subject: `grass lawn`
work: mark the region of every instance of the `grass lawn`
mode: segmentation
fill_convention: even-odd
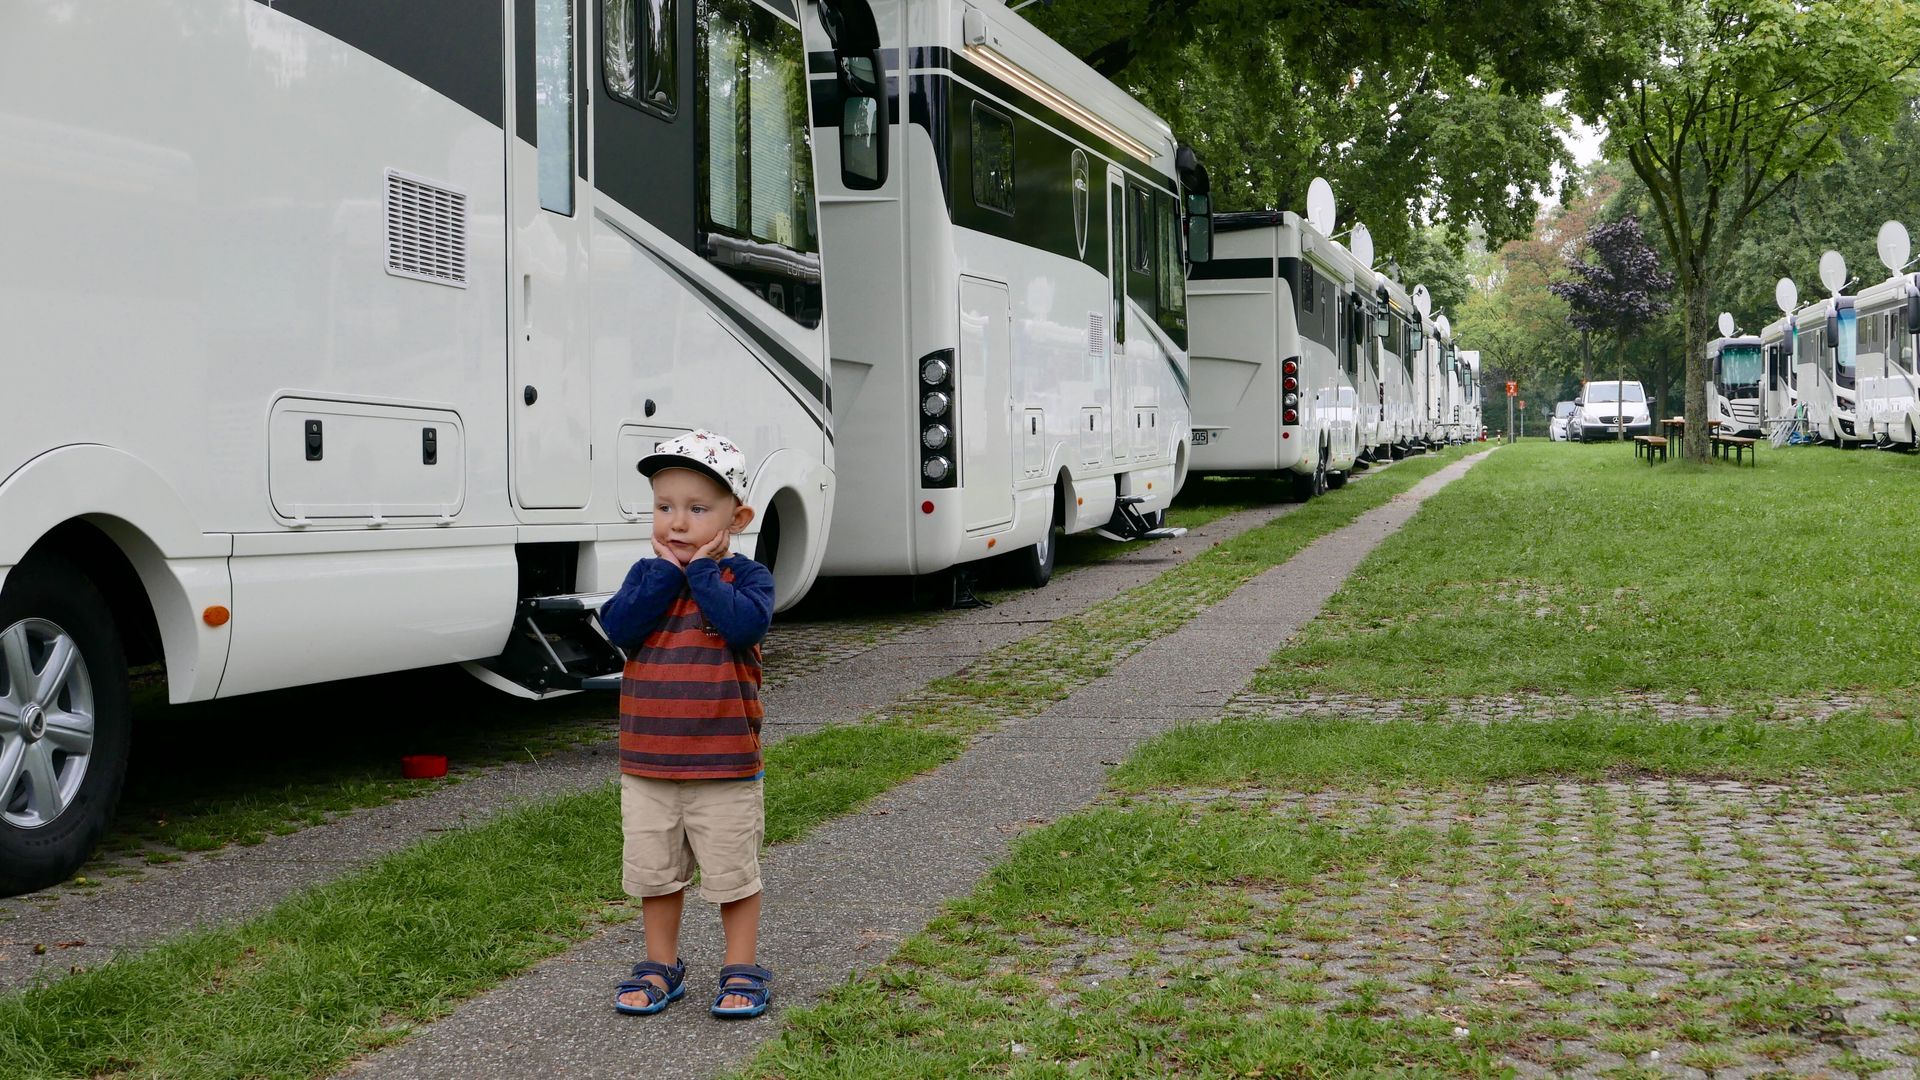
[[[1920,644],[1920,558],[1913,552],[1920,459],[1875,452],[1804,448],[1764,452],[1758,469],[1635,462],[1629,447],[1527,442],[1504,450],[1427,504],[1418,519],[1375,552],[1292,647],[1279,654],[1254,688],[1273,695],[1325,691],[1441,697],[1539,692],[1594,697],[1628,690],[1673,695],[1696,691],[1709,700],[1769,699],[1843,689],[1886,691],[1914,685],[1913,659]]]
[[[400,1038],[469,995],[567,947],[607,921],[631,916],[617,886],[619,843],[613,794],[602,790],[563,798],[421,843],[232,929],[188,936],[44,987],[0,999],[0,1075],[89,1076],[110,1073],[163,1076],[313,1075]],[[1177,627],[1254,575],[1461,456],[1459,450],[1406,462],[1224,543],[1132,590],[983,657],[972,669],[889,711],[886,719],[838,726],[785,740],[768,751],[768,840],[785,841],[964,751],[973,732],[1040,707],[1107,670],[1131,649]]]

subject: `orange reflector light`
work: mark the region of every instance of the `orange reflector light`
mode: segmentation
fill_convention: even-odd
[[[990,549],[996,545],[997,541],[995,538],[988,538],[987,543],[987,547]]]
[[[1079,497],[1076,501],[1076,505],[1084,505],[1084,497]]]
[[[230,612],[227,607],[219,605],[213,605],[203,609],[202,619],[208,626],[216,628],[226,625],[230,618]]]

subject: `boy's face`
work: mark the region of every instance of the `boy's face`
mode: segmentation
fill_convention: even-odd
[[[652,477],[654,541],[669,551],[678,565],[685,566],[721,534],[736,535],[752,520],[753,510],[739,503],[728,490],[706,474],[690,469],[670,468],[659,471]]]

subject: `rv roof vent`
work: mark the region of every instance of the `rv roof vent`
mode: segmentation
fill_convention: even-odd
[[[466,195],[390,169],[386,175],[386,267],[389,274],[462,288],[466,287],[468,247]]]
[[[1098,312],[1090,311],[1088,315],[1088,326],[1087,339],[1089,356],[1100,356],[1106,352],[1106,314]]]

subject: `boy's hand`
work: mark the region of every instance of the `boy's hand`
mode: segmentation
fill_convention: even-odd
[[[719,561],[728,557],[730,553],[730,542],[731,534],[723,528],[713,539],[696,551],[693,559],[710,558]]]
[[[682,565],[670,548],[663,544],[657,537],[651,539],[653,550],[656,556],[673,564],[678,567]]]

